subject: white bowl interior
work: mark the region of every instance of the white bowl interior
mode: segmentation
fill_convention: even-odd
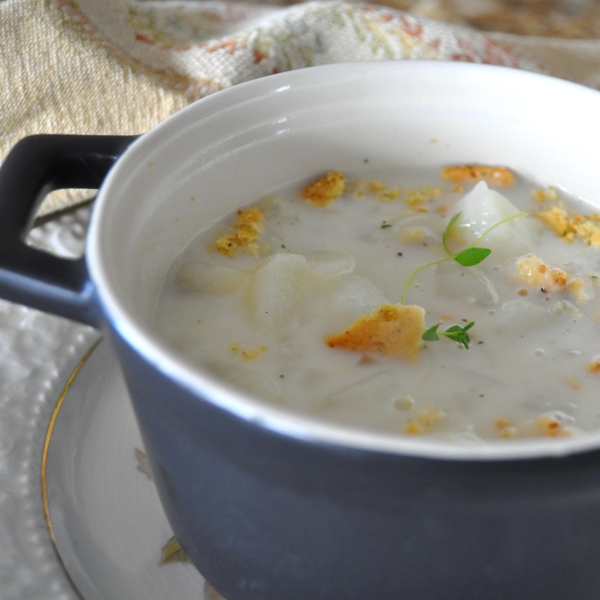
[[[214,401],[244,417],[293,435],[380,450],[446,458],[513,458],[564,454],[599,446],[600,434],[561,440],[528,440],[488,442],[481,446],[381,435],[323,424],[308,417],[291,414],[231,390],[175,354],[152,330],[151,316],[164,276],[171,262],[195,234],[239,206],[250,203],[280,184],[327,170],[351,170],[362,166],[365,157],[378,168],[474,163],[508,165],[541,185],[555,185],[600,204],[600,182],[596,176],[596,153],[600,130],[600,93],[561,80],[505,68],[470,64],[409,61],[334,65],[281,74],[238,86],[200,101],[173,116],[137,141],[113,168],[100,193],[88,240],[88,263],[102,303],[115,327],[152,363],[192,389],[209,389]]]

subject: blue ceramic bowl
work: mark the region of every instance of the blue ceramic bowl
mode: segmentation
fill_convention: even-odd
[[[228,600],[491,599],[597,600],[600,591],[600,434],[561,439],[496,441],[474,446],[355,430],[284,410],[242,393],[191,364],[153,330],[152,308],[169,265],[198,230],[276,186],[330,168],[349,170],[361,165],[365,156],[382,168],[476,162],[513,165],[533,180],[556,182],[600,203],[600,180],[597,176],[600,93],[545,76],[492,66],[408,61],[335,65],[285,73],[240,85],[192,104],[138,139],[120,137],[35,136],[18,143],[0,171],[0,294],[4,297],[106,329],[119,357],[165,511],[189,558]],[[62,187],[100,187],[83,260],[67,261],[38,252],[22,242],[35,204],[47,191]]]

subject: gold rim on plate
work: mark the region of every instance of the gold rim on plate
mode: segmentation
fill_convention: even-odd
[[[103,337],[96,341],[79,362],[67,381],[58,399],[50,419],[44,442],[42,458],[41,477],[41,483],[43,507],[46,523],[55,553],[60,564],[65,574],[75,593],[83,600],[85,600],[82,594],[75,584],[63,560],[56,541],[52,525],[47,494],[47,479],[46,477],[47,461],[51,438],[58,414],[64,400],[70,388],[78,374],[101,342]]]

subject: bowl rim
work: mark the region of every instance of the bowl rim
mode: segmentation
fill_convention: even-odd
[[[529,438],[505,440],[486,440],[481,443],[472,443],[380,433],[322,421],[315,417],[272,405],[254,396],[243,393],[202,370],[173,349],[157,334],[141,322],[119,299],[102,258],[103,213],[110,204],[111,188],[115,185],[121,173],[131,169],[146,148],[171,137],[192,118],[197,121],[243,102],[278,93],[341,80],[363,82],[365,75],[382,77],[406,74],[413,76],[425,73],[430,76],[441,73],[450,77],[489,78],[490,74],[501,84],[507,80],[534,82],[575,94],[592,96],[600,109],[600,92],[581,85],[542,74],[493,65],[422,60],[406,60],[332,64],[285,72],[240,84],[199,100],[177,112],[137,139],[118,160],[100,188],[90,224],[86,247],[86,259],[98,302],[107,322],[128,345],[151,366],[194,395],[247,422],[281,435],[312,443],[396,455],[444,460],[473,461],[493,461],[553,458],[600,449],[600,431],[567,438]]]

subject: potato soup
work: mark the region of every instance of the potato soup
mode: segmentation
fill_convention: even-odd
[[[600,218],[591,206],[561,190],[531,183],[504,168],[463,166],[438,170],[379,172],[366,167],[362,173],[329,172],[279,188],[201,231],[170,267],[157,307],[156,322],[160,333],[182,354],[232,385],[266,401],[328,421],[371,430],[466,441],[523,437],[580,435],[600,428]]]

